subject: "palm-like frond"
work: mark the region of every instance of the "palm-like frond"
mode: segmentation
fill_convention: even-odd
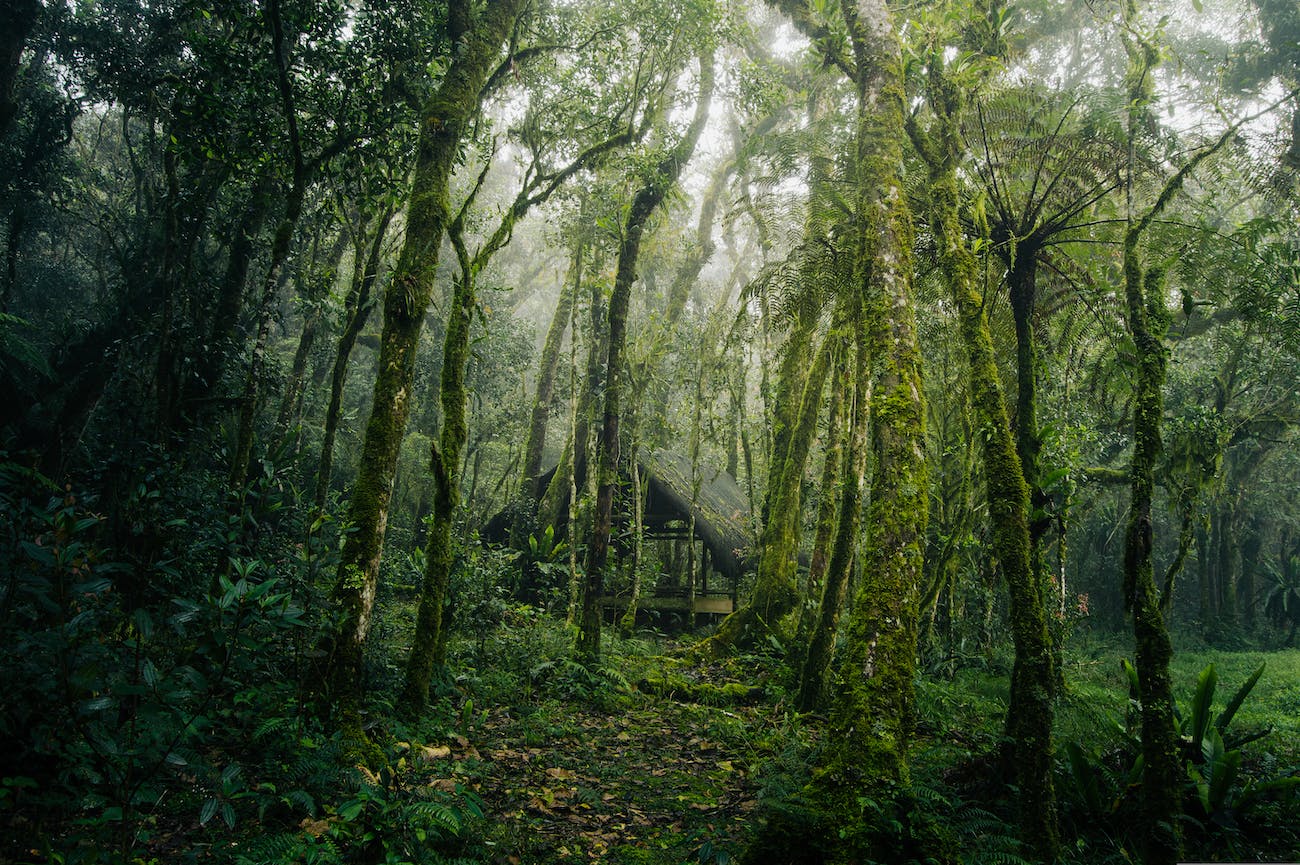
[[[1111,119],[1077,95],[1052,93],[1033,86],[1021,85],[993,92],[978,104],[967,119],[965,132],[971,148],[970,172],[986,198],[988,222],[993,241],[1005,246],[1007,256],[1014,257],[1014,245],[1028,243],[1040,248],[1055,236],[1091,218],[1097,208],[1120,183],[1120,172],[1129,155],[1122,134]]]

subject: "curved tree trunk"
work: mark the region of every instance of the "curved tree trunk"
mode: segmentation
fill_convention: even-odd
[[[860,527],[860,513],[868,452],[866,439],[869,419],[867,366],[870,358],[861,356],[860,340],[854,338],[840,349],[844,356],[840,378],[834,385],[841,405],[832,414],[832,429],[837,430],[838,414],[848,421],[843,432],[837,431],[829,443],[823,482],[825,486],[813,560],[810,564],[810,591],[818,569],[825,575],[815,622],[811,629],[806,654],[801,666],[797,706],[802,711],[812,711],[820,707],[825,696],[826,675],[832,662],[831,652],[854,559]],[[832,461],[844,448],[845,437],[849,444],[841,472],[831,476]],[[855,348],[854,369],[848,369],[847,357],[850,346]],[[833,543],[828,552],[825,548],[833,531]]]
[[[752,596],[746,604],[725,619],[707,645],[710,652],[718,654],[734,646],[748,645],[777,630],[778,621],[794,608],[798,599],[796,580],[802,510],[802,483],[808,455],[814,435],[836,335],[828,334],[816,352],[812,368],[808,370],[806,351],[797,351],[798,374],[787,375],[787,363],[783,363],[778,391],[776,413],[789,427],[785,433],[774,437],[777,442],[784,440],[785,457],[775,463],[769,476],[767,512],[760,541],[758,573]],[[797,398],[786,389],[796,383],[790,379],[798,379],[801,395]],[[810,330],[816,323],[816,315],[808,315],[806,323]],[[788,355],[795,353],[795,348],[787,346]],[[794,411],[782,410],[783,404],[792,407]]]
[[[483,87],[524,3],[520,0],[491,0],[475,16],[466,2],[451,3],[449,27],[452,42],[458,45],[442,80],[424,108],[404,245],[392,280],[385,293],[383,327],[372,408],[363,443],[358,476],[349,508],[349,523],[354,527],[344,543],[333,595],[341,613],[332,637],[325,686],[345,734],[360,746],[366,741],[360,725],[362,650],[369,631],[398,455],[408,416],[419,337],[431,298],[441,247],[450,218],[449,179],[457,161],[461,139],[478,108]]]
[[[440,435],[431,445],[430,467],[434,488],[433,505],[425,551],[425,567],[413,643],[408,658],[405,680],[398,705],[407,717],[419,717],[426,707],[433,668],[445,660],[446,636],[442,621],[443,606],[454,557],[452,534],[455,511],[459,505],[463,453],[468,434],[465,377],[470,345],[470,330],[476,301],[473,268],[465,251],[458,222],[448,229],[460,263],[461,273],[455,282],[445,338],[440,381],[440,397],[443,416]]]
[[[358,260],[354,265],[354,272],[349,292],[344,301],[344,325],[337,344],[331,375],[330,396],[325,418],[321,453],[314,493],[314,502],[318,511],[324,510],[332,474],[334,452],[348,366],[353,348],[370,315],[371,308],[370,295],[377,278],[381,251],[388,227],[394,214],[394,208],[390,206],[381,214],[364,265]],[[355,252],[360,260],[361,248],[359,244]]]
[[[1129,60],[1128,125],[1130,153],[1126,190],[1129,200],[1128,222],[1123,244],[1123,274],[1127,321],[1136,356],[1133,408],[1134,448],[1130,466],[1131,494],[1123,567],[1123,597],[1133,617],[1136,669],[1140,686],[1143,777],[1141,790],[1142,826],[1140,845],[1144,861],[1157,865],[1168,865],[1181,859],[1181,792],[1185,776],[1180,756],[1170,669],[1173,650],[1154,576],[1152,507],[1155,467],[1162,447],[1161,426],[1168,353],[1163,341],[1170,317],[1165,298],[1163,269],[1144,266],[1140,245],[1145,233],[1201,162],[1234,138],[1244,120],[1228,128],[1215,142],[1199,150],[1167,180],[1153,204],[1140,218],[1133,215],[1132,196],[1137,132],[1149,109],[1152,66],[1159,56],[1158,50],[1129,27],[1124,38]],[[1127,23],[1137,18],[1136,2],[1128,0],[1123,10]]]
[[[634,197],[624,224],[613,291],[610,299],[608,341],[604,394],[605,398],[602,429],[597,449],[598,468],[596,505],[589,547],[577,652],[583,662],[594,663],[599,659],[601,623],[600,600],[603,589],[613,517],[613,503],[619,461],[619,430],[622,414],[620,381],[632,284],[635,278],[642,237],[649,218],[676,184],[682,170],[693,154],[706,121],[714,84],[714,56],[711,50],[700,55],[699,93],[692,122],[672,151],[658,163]]]
[[[1180,799],[1183,778],[1170,671],[1173,648],[1160,606],[1154,575],[1152,506],[1155,464],[1161,448],[1160,426],[1167,357],[1160,335],[1160,316],[1154,330],[1150,325],[1150,312],[1158,310],[1152,302],[1163,306],[1161,274],[1144,272],[1137,247],[1142,231],[1134,224],[1126,235],[1124,249],[1124,275],[1129,324],[1139,361],[1134,396],[1134,448],[1131,467],[1130,511],[1126,531],[1123,568],[1125,604],[1133,616],[1136,667],[1139,677],[1141,708],[1141,736],[1144,765],[1141,799],[1144,814],[1142,840],[1145,863],[1175,863],[1181,858]]]
[[[258,310],[258,327],[241,404],[234,452],[229,478],[229,485],[236,491],[243,489],[250,467],[256,415],[261,399],[261,379],[268,351],[272,321],[271,309],[279,284],[280,270],[288,256],[293,238],[304,205],[308,172],[304,161],[289,73],[289,60],[278,0],[268,0],[267,17],[272,33],[272,41],[281,105],[288,131],[291,171],[291,185],[286,198],[286,207],[273,237],[270,265],[264,278]]]
[[[539,481],[556,374],[564,335],[568,327],[578,288],[583,282],[583,261],[586,249],[585,236],[579,236],[575,243],[570,278],[563,283],[558,301],[549,326],[540,358],[533,406],[526,440],[520,487],[534,504],[543,491],[539,487]]]

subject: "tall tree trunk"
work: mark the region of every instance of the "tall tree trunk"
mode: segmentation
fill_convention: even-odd
[[[987,504],[992,531],[994,555],[1004,574],[1010,597],[1010,616],[1015,655],[1006,728],[1014,753],[1024,840],[1042,861],[1053,861],[1059,847],[1053,768],[1052,724],[1056,679],[1041,580],[1031,565],[1029,527],[1029,493],[1010,426],[983,299],[979,291],[977,262],[961,232],[957,170],[962,150],[957,116],[962,98],[955,84],[943,75],[941,60],[928,69],[928,97],[936,119],[930,137],[912,127],[913,138],[929,167],[929,223],[936,242],[939,264],[953,296],[969,366],[971,395],[982,441]]]
[[[861,356],[861,341],[851,337],[851,343],[840,347],[843,357],[839,378],[833,385],[840,406],[832,411],[832,431],[840,414],[847,422],[844,430],[828,440],[822,507],[819,515],[818,538],[809,575],[810,591],[814,580],[814,569],[823,570],[825,575],[814,625],[811,629],[806,654],[801,665],[797,703],[801,711],[812,711],[822,705],[825,695],[825,679],[832,662],[831,653],[858,541],[862,498],[868,455],[867,433],[869,420],[869,357]],[[830,474],[834,460],[844,448],[845,437],[848,445],[842,468],[834,477]],[[855,353],[853,369],[848,367],[848,354],[851,346]],[[834,534],[828,557],[825,547],[832,527]],[[819,553],[825,564],[817,566]]]
[[[586,250],[586,239],[584,233],[576,239],[569,279],[562,285],[560,295],[547,332],[540,359],[533,406],[526,440],[520,486],[532,503],[540,497],[539,480],[555,381],[564,335],[568,327],[578,288],[583,282],[583,261]]]
[[[1013,425],[1017,453],[1029,495],[1029,543],[1031,571],[1040,582],[1044,580],[1043,549],[1047,532],[1051,526],[1050,500],[1042,488],[1040,460],[1042,445],[1037,420],[1037,389],[1038,357],[1037,336],[1034,323],[1037,301],[1037,280],[1038,248],[1029,244],[1021,244],[1011,265],[1008,282],[1017,346],[1016,368],[1017,380],[1017,399]]]
[[[862,792],[892,797],[908,786],[907,753],[914,713],[914,680],[918,606],[928,508],[921,359],[915,322],[909,218],[901,178],[905,110],[901,51],[891,14],[884,0],[862,0],[842,6],[853,49],[857,99],[855,168],[857,225],[854,278],[862,315],[856,316],[857,376],[869,376],[868,395],[872,473],[861,573],[839,665],[841,684],[831,713],[831,739],[835,744],[812,784],[826,794],[830,813],[849,829],[846,842],[833,858],[837,862],[859,861],[864,854],[888,857],[883,833],[860,820]]]
[[[440,435],[431,445],[430,468],[434,486],[433,507],[425,549],[426,566],[419,603],[413,644],[408,657],[405,680],[398,707],[409,717],[419,717],[425,710],[433,669],[445,660],[446,633],[442,623],[443,606],[454,557],[452,534],[455,513],[460,501],[463,450],[468,436],[466,374],[470,343],[470,331],[476,302],[474,280],[475,275],[461,237],[459,223],[453,223],[449,231],[460,262],[461,274],[455,282],[445,338],[440,383],[440,397],[443,417]]]
[[[327,499],[332,472],[334,451],[348,366],[353,348],[369,317],[371,308],[370,295],[378,275],[381,250],[395,209],[389,205],[380,215],[365,263],[361,263],[361,244],[357,246],[352,282],[344,303],[344,319],[343,330],[339,337],[331,372],[330,395],[325,418],[321,453],[314,495],[316,509],[323,511]]]
[[[699,90],[692,122],[674,148],[656,165],[634,197],[624,224],[614,285],[609,307],[608,348],[606,358],[603,423],[597,449],[598,467],[596,505],[588,551],[587,568],[577,649],[578,656],[589,664],[599,660],[601,623],[600,600],[603,590],[613,518],[613,500],[618,477],[619,431],[622,413],[620,381],[632,284],[635,278],[642,237],[649,218],[676,184],[683,168],[693,154],[706,121],[714,84],[714,56],[710,49],[700,55]]]
[[[223,361],[232,353],[229,344],[234,336],[244,304],[245,290],[250,268],[257,251],[257,240],[273,202],[271,173],[265,172],[254,181],[246,205],[237,218],[224,269],[218,288],[216,304],[208,327],[208,341],[214,350],[208,354],[200,371],[200,379],[208,387],[214,386],[222,371]]]
[[[1252,631],[1256,623],[1257,613],[1256,595],[1257,591],[1257,571],[1260,566],[1260,555],[1263,544],[1263,526],[1259,514],[1254,514],[1250,519],[1246,527],[1245,534],[1241,547],[1241,563],[1240,586],[1241,606],[1244,626]]]
[[[785,457],[775,461],[769,476],[767,510],[760,541],[758,574],[750,601],[723,620],[707,645],[709,651],[718,654],[734,646],[751,645],[768,634],[776,633],[779,620],[793,609],[798,599],[796,581],[802,511],[802,486],[807,457],[815,431],[836,335],[830,332],[818,348],[811,369],[807,367],[806,350],[796,353],[801,374],[787,376],[784,361],[775,411],[789,427],[785,434],[774,435],[774,442],[784,441]],[[801,394],[787,393],[786,386],[796,386],[792,379],[797,379]],[[815,325],[816,315],[806,317],[809,329]],[[782,405],[793,406],[793,412],[783,411]]]
[[[1218,615],[1216,623],[1220,637],[1234,630],[1239,623],[1237,589],[1237,547],[1232,500],[1233,493],[1226,490],[1220,493],[1215,515],[1213,536],[1216,559],[1215,571],[1218,594]]]
[[[1207,524],[1209,519],[1203,516],[1196,528],[1199,622],[1202,629],[1208,631],[1216,612],[1213,589],[1213,570],[1211,562],[1211,542]]]
[[[1153,570],[1153,529],[1152,506],[1155,464],[1161,447],[1160,423],[1167,354],[1161,341],[1163,309],[1160,273],[1144,273],[1137,246],[1141,235],[1135,223],[1126,234],[1124,272],[1129,325],[1139,359],[1134,398],[1134,450],[1132,458],[1130,511],[1126,531],[1123,572],[1125,605],[1132,614],[1140,688],[1143,783],[1141,789],[1144,861],[1150,863],[1175,863],[1181,858],[1180,795],[1183,778],[1169,667],[1174,650],[1162,615]],[[1158,314],[1153,328],[1149,322],[1152,311]]]
[[[359,746],[365,743],[360,716],[362,651],[370,626],[398,456],[409,412],[419,336],[432,294],[441,246],[450,219],[449,182],[469,122],[478,111],[483,87],[522,7],[522,0],[490,0],[476,15],[468,2],[452,2],[448,22],[452,44],[458,45],[437,88],[424,107],[404,245],[392,280],[385,293],[383,326],[373,400],[348,516],[353,529],[345,540],[333,594],[341,614],[329,643],[328,697],[346,735]]]
[[[313,241],[313,253],[307,269],[299,269],[295,279],[297,296],[309,306],[304,312],[303,324],[276,420],[274,440],[277,444],[283,442],[290,429],[301,421],[301,409],[305,394],[307,365],[319,331],[326,299],[333,284],[347,245],[347,232],[340,230],[328,252],[323,273],[317,272],[316,245],[320,235]]]
[[[251,460],[256,416],[261,400],[261,378],[268,350],[272,320],[271,310],[279,283],[280,270],[287,258],[305,200],[308,171],[304,161],[289,73],[288,51],[278,0],[268,0],[266,13],[272,33],[272,46],[276,68],[279,93],[288,133],[291,165],[291,185],[286,198],[286,206],[273,238],[270,263],[263,282],[258,312],[258,328],[240,407],[236,441],[228,484],[236,491],[241,490],[247,478]]]
[[[538,519],[544,524],[557,525],[567,512],[577,506],[576,502],[565,503],[570,495],[570,487],[585,496],[588,492],[588,467],[590,452],[591,430],[598,394],[603,386],[605,358],[608,334],[605,324],[607,313],[602,280],[592,279],[590,286],[589,311],[590,337],[587,348],[585,375],[585,386],[576,394],[570,447],[562,454],[560,463],[539,504]],[[578,539],[570,535],[570,542],[572,547]],[[574,318],[577,322],[575,297]],[[576,337],[576,326],[571,330]]]
[[[1127,322],[1137,358],[1133,400],[1133,452],[1130,465],[1131,493],[1123,566],[1123,598],[1134,619],[1135,661],[1140,687],[1143,778],[1141,789],[1142,828],[1139,841],[1145,863],[1168,865],[1181,859],[1181,791],[1185,777],[1180,756],[1170,669],[1173,650],[1154,577],[1152,504],[1156,463],[1162,448],[1161,426],[1168,353],[1163,341],[1170,317],[1166,302],[1163,268],[1145,266],[1140,245],[1146,232],[1202,161],[1231,141],[1245,120],[1230,127],[1213,143],[1200,149],[1166,181],[1155,201],[1139,219],[1132,207],[1137,138],[1150,106],[1152,73],[1159,56],[1158,48],[1138,34],[1136,0],[1126,0],[1124,46],[1129,59],[1127,120],[1130,150],[1125,188],[1127,199],[1127,225],[1123,245],[1123,276]]]

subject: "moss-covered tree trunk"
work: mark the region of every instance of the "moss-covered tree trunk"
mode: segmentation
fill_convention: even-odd
[[[905,110],[901,50],[891,14],[884,0],[861,0],[841,6],[853,50],[851,70],[857,94],[855,172],[856,188],[853,287],[861,314],[856,316],[857,376],[869,376],[870,446],[872,457],[871,503],[865,526],[861,577],[846,636],[825,756],[812,781],[810,793],[823,815],[824,827],[838,836],[828,859],[834,863],[896,858],[904,852],[884,847],[885,834],[863,819],[862,797],[884,802],[904,793],[908,783],[907,752],[913,717],[917,603],[922,572],[928,489],[925,455],[923,392],[912,283],[910,220],[901,178]],[[801,4],[794,12],[809,13]]]
[[[1037,276],[1038,250],[1032,245],[1020,244],[1008,275],[1008,287],[1016,337],[1017,354],[1016,360],[1017,396],[1014,424],[1016,448],[1030,499],[1029,532],[1031,567],[1040,580],[1043,573],[1042,548],[1051,520],[1048,510],[1050,503],[1040,484],[1040,462],[1042,443],[1038,427],[1037,406],[1038,342],[1034,318],[1037,304]]]
[[[844,438],[848,445],[838,483],[832,481],[830,490],[824,490],[822,512],[819,516],[818,541],[813,553],[816,560],[819,546],[831,540],[829,549],[820,553],[825,556],[824,577],[815,622],[810,630],[806,653],[801,666],[796,704],[801,711],[813,711],[821,706],[826,695],[826,675],[832,663],[831,652],[855,555],[860,527],[860,512],[868,457],[867,436],[869,416],[867,371],[870,358],[862,356],[861,339],[850,338],[850,344],[841,347],[846,359],[851,347],[854,352],[854,366],[842,371],[834,386],[841,393],[839,414],[847,420],[846,429],[828,444],[827,470],[832,456],[844,449]],[[834,523],[833,540],[823,532]],[[810,588],[816,562],[810,563]]]
[[[1152,506],[1155,465],[1162,445],[1160,432],[1167,353],[1160,336],[1164,317],[1160,273],[1144,272],[1137,247],[1142,232],[1136,223],[1127,231],[1124,246],[1124,277],[1129,326],[1137,354],[1137,375],[1134,390],[1134,448],[1131,465],[1130,507],[1125,540],[1123,569],[1125,602],[1133,616],[1136,668],[1139,676],[1143,765],[1141,843],[1144,863],[1176,863],[1181,857],[1180,796],[1183,779],[1170,671],[1173,648],[1160,606],[1153,568],[1153,527]]]
[[[344,304],[343,329],[339,337],[331,370],[330,393],[324,424],[321,452],[314,493],[314,501],[318,510],[324,510],[332,475],[333,459],[348,367],[355,344],[369,317],[371,308],[370,296],[378,275],[380,254],[388,228],[395,210],[389,205],[380,215],[369,250],[363,261],[361,253],[363,248],[359,243],[354,250],[355,256],[354,271]]]
[[[820,481],[817,516],[801,613],[795,639],[795,651],[800,653],[797,662],[801,666],[807,653],[801,648],[807,645],[823,594],[823,581],[827,572],[838,519],[841,485],[845,409],[853,407],[847,391],[851,390],[852,378],[850,374],[849,351],[852,341],[845,328],[840,328],[840,335],[833,346],[834,358],[829,387],[829,402],[827,408],[827,424]],[[813,599],[819,601],[815,608],[812,603]]]
[[[1147,865],[1168,865],[1181,859],[1181,795],[1184,773],[1180,756],[1170,669],[1173,650],[1155,581],[1153,558],[1154,537],[1152,507],[1156,463],[1162,448],[1161,428],[1168,355],[1163,339],[1170,317],[1165,297],[1164,269],[1144,265],[1141,245],[1146,231],[1177,194],[1187,178],[1201,162],[1224,146],[1236,133],[1240,124],[1227,129],[1216,142],[1201,149],[1167,180],[1153,204],[1138,218],[1132,204],[1138,135],[1144,130],[1152,96],[1152,71],[1160,56],[1157,47],[1139,33],[1136,1],[1128,0],[1124,7],[1124,45],[1129,58],[1127,119],[1130,151],[1126,189],[1128,200],[1128,222],[1123,244],[1123,278],[1127,323],[1137,359],[1133,392],[1133,450],[1130,469],[1131,492],[1123,562],[1123,594],[1127,609],[1132,614],[1141,706],[1142,776],[1140,850]]]
[[[425,550],[425,564],[412,647],[409,652],[403,688],[398,700],[399,710],[408,717],[419,717],[426,707],[433,669],[444,661],[446,638],[442,620],[443,608],[454,557],[452,533],[456,510],[459,505],[463,453],[468,436],[466,374],[470,344],[470,332],[476,300],[475,271],[465,250],[458,221],[448,227],[462,269],[453,286],[453,298],[446,329],[440,380],[442,425],[439,436],[431,445],[430,468],[433,484],[433,504]]]
[[[758,571],[754,589],[748,602],[725,619],[707,645],[714,655],[733,647],[751,644],[776,631],[779,620],[793,609],[799,599],[796,582],[802,508],[802,483],[808,455],[816,429],[826,379],[830,366],[833,336],[828,335],[816,351],[811,369],[807,363],[808,339],[792,335],[786,347],[773,414],[781,425],[774,432],[774,445],[785,454],[770,467],[766,513],[760,538]],[[811,331],[816,322],[816,314],[809,314],[799,328]]]
[[[632,284],[635,278],[642,238],[650,217],[675,185],[685,165],[693,154],[706,121],[714,84],[714,57],[711,49],[700,54],[699,91],[692,122],[676,145],[654,166],[633,198],[625,220],[618,253],[615,280],[609,303],[607,348],[605,370],[603,420],[597,446],[597,489],[592,533],[589,541],[577,653],[584,662],[595,663],[600,655],[601,617],[600,605],[613,520],[613,501],[618,479],[619,432],[622,415],[621,377]]]
[[[353,489],[348,518],[353,530],[346,536],[333,596],[341,614],[332,638],[327,680],[328,696],[346,733],[355,740],[364,740],[360,725],[362,649],[369,631],[398,455],[409,413],[417,347],[426,312],[432,296],[440,249],[450,218],[448,183],[458,157],[460,141],[478,108],[483,86],[523,5],[522,0],[491,0],[477,12],[468,2],[453,2],[449,11],[449,36],[457,48],[437,89],[424,107],[404,245],[384,299],[383,327],[371,413],[364,438],[357,481]]]
[[[725,619],[703,647],[715,656],[737,646],[750,645],[775,631],[781,618],[793,610],[799,598],[796,580],[802,509],[801,493],[804,471],[820,408],[829,362],[830,336],[816,351],[814,365],[807,364],[821,317],[824,275],[817,270],[825,263],[821,256],[805,251],[794,296],[788,299],[795,305],[795,322],[782,347],[775,388],[769,402],[766,378],[763,391],[770,418],[770,448],[767,483],[759,522],[759,559],[755,586],[748,601]],[[829,161],[814,155],[810,168],[810,198],[804,224],[805,244],[810,247],[820,243],[828,230],[825,217],[831,182]],[[810,96],[809,121],[815,122],[824,109],[820,91]]]
[[[524,457],[521,475],[521,488],[533,503],[540,497],[539,480],[555,381],[564,335],[567,330],[578,288],[583,280],[583,262],[586,246],[585,237],[579,236],[575,243],[570,278],[562,285],[560,295],[547,332],[539,362],[534,399],[524,451]]]
[[[913,129],[913,137],[929,168],[929,226],[935,238],[940,267],[952,293],[970,371],[971,398],[982,442],[986,492],[994,555],[1006,579],[1010,598],[1010,620],[1015,653],[1006,729],[1013,749],[1025,843],[1044,861],[1053,861],[1059,848],[1053,773],[1052,722],[1056,680],[1042,585],[1031,564],[1028,490],[1011,430],[983,299],[979,291],[977,261],[961,231],[957,169],[962,150],[957,115],[962,100],[957,85],[942,73],[942,62],[937,57],[928,70],[928,99],[936,117],[930,136]]]

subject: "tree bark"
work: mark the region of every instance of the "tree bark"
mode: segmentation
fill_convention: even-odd
[[[969,367],[971,394],[983,447],[987,504],[993,537],[993,553],[1004,574],[1010,597],[1010,616],[1015,655],[1006,728],[1014,753],[1024,840],[1040,859],[1052,862],[1059,849],[1053,766],[1052,722],[1056,680],[1046,610],[1040,579],[1032,566],[1029,524],[1029,492],[1010,426],[983,299],[978,289],[978,267],[973,253],[961,234],[957,169],[962,150],[957,115],[962,99],[956,85],[942,73],[942,62],[935,61],[928,71],[928,98],[936,119],[930,137],[913,127],[909,130],[929,168],[929,223],[936,242],[939,264],[953,296]]]
[[[867,378],[871,422],[872,490],[858,591],[847,630],[826,753],[811,782],[811,796],[821,810],[823,827],[835,838],[828,861],[840,863],[897,858],[887,832],[863,819],[862,796],[886,802],[902,796],[909,781],[906,756],[913,717],[917,608],[928,506],[924,430],[924,406],[912,284],[910,220],[901,178],[905,107],[901,47],[885,0],[860,0],[840,6],[854,52],[847,69],[856,87],[853,304],[857,375]],[[803,4],[783,3],[797,13],[809,14]],[[906,820],[906,804],[900,801],[898,813]]]
[[[327,499],[332,473],[334,451],[348,366],[353,348],[370,315],[371,307],[370,296],[378,275],[380,255],[388,227],[394,214],[394,207],[388,206],[380,216],[364,265],[357,262],[349,291],[344,303],[344,325],[338,341],[331,373],[330,396],[325,418],[321,454],[313,500],[318,511],[323,511]],[[360,259],[361,246],[355,250]]]
[[[458,158],[460,142],[479,107],[482,89],[523,5],[522,0],[490,0],[476,15],[464,1],[451,3],[449,26],[451,42],[457,45],[441,82],[424,107],[404,245],[392,280],[384,295],[384,320],[372,408],[362,447],[359,471],[347,518],[353,529],[344,543],[333,596],[341,615],[329,644],[329,666],[326,677],[327,696],[346,735],[357,745],[366,745],[360,715],[363,646],[368,635],[399,450],[408,418],[419,337],[432,295],[441,246],[450,219],[449,180]]]
[[[324,273],[314,272],[317,265],[314,241],[312,259],[306,272],[300,267],[296,279],[298,297],[309,305],[304,312],[303,324],[276,420],[274,440],[278,444],[284,441],[290,429],[301,421],[301,411],[306,385],[306,368],[320,328],[326,298],[332,285],[347,244],[347,234],[341,229],[327,255]]]
[[[266,15],[271,30],[273,51],[281,104],[288,133],[291,170],[291,184],[286,197],[286,206],[273,238],[270,263],[263,281],[258,313],[258,328],[240,407],[236,441],[229,478],[229,486],[236,491],[243,489],[251,462],[255,420],[261,397],[261,378],[268,350],[272,322],[271,309],[279,283],[280,270],[288,256],[295,231],[305,200],[308,171],[304,161],[289,73],[288,51],[278,0],[268,0]]]
[[[613,291],[610,300],[605,382],[603,423],[597,449],[598,468],[596,505],[589,545],[577,654],[585,663],[594,664],[599,660],[601,623],[600,605],[613,518],[613,499],[618,476],[619,430],[622,414],[620,377],[626,338],[627,318],[642,238],[648,220],[677,182],[683,168],[693,154],[706,121],[714,84],[714,57],[711,49],[700,54],[699,91],[692,122],[674,148],[656,165],[634,197],[624,224]]]
[[[825,697],[825,680],[832,661],[831,652],[853,562],[860,528],[860,514],[868,451],[866,438],[869,418],[867,370],[870,358],[861,356],[860,340],[850,338],[849,343],[840,347],[843,357],[837,380],[832,385],[836,394],[831,415],[832,434],[829,439],[823,476],[823,498],[809,576],[810,591],[824,572],[815,624],[811,627],[806,654],[801,665],[797,705],[801,711],[812,711],[820,707]],[[848,446],[842,469],[835,470],[847,436]],[[852,347],[856,353],[853,368],[848,367],[848,351]],[[840,415],[848,421],[843,432],[838,431]]]
[[[778,621],[794,608],[798,599],[796,582],[802,510],[802,484],[808,454],[816,426],[836,335],[828,334],[817,351],[811,370],[807,365],[806,351],[798,351],[794,363],[783,362],[776,403],[776,414],[788,427],[785,433],[773,436],[777,442],[784,442],[785,456],[773,465],[769,474],[767,514],[760,539],[758,572],[751,600],[723,621],[708,644],[709,651],[715,655],[733,647],[751,645],[777,630]],[[803,323],[810,331],[816,322],[816,314],[810,314]],[[799,387],[799,397],[786,389]],[[795,346],[787,346],[788,356],[796,351]],[[789,342],[797,341],[793,333]]]
[[[433,506],[425,550],[426,566],[417,613],[414,641],[409,654],[404,685],[398,704],[402,714],[417,719],[425,710],[433,669],[445,661],[446,634],[442,622],[443,606],[454,558],[452,535],[455,512],[460,502],[461,459],[468,434],[467,414],[466,371],[470,345],[470,330],[476,302],[474,280],[475,274],[465,250],[458,223],[453,223],[449,231],[460,262],[461,274],[455,282],[445,338],[440,383],[440,397],[443,415],[440,435],[431,445],[430,468],[434,487]]]
[[[583,263],[586,247],[585,236],[580,235],[575,242],[570,278],[562,285],[560,295],[547,332],[540,359],[534,400],[525,447],[523,468],[521,475],[521,489],[525,491],[530,502],[535,502],[540,497],[539,480],[555,381],[564,335],[567,330],[578,288],[583,281]]]

